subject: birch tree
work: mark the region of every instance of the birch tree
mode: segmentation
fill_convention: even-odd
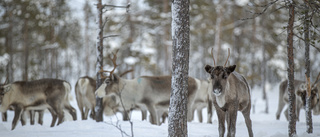
[[[310,75],[310,58],[309,51],[310,53],[309,32],[309,25],[310,21],[309,12],[309,8],[307,4],[305,4],[305,8],[304,23],[304,27],[305,51],[305,72],[307,83],[307,88],[306,105],[306,119],[307,129],[307,133],[311,133],[313,132],[312,119],[311,111],[310,106],[311,106],[310,102],[311,92]]]
[[[189,35],[190,30],[189,25],[189,0],[172,0],[172,38],[173,42],[172,55],[172,76],[171,93],[169,111],[169,118],[168,129],[169,137],[187,137],[187,108],[188,82],[189,60],[189,50],[190,46]]]
[[[102,16],[103,12],[102,11],[103,9],[101,0],[98,0],[97,3],[97,10],[98,12],[97,17],[98,29],[97,27],[98,33],[98,34],[96,42],[97,61],[96,66],[96,78],[97,76],[96,85],[96,89],[97,89],[101,86],[102,82],[100,73],[98,72],[102,69],[103,65],[103,21]],[[102,117],[103,112],[102,103],[102,98],[96,97],[96,105],[95,109],[96,113],[96,121],[99,122],[103,121],[103,117]]]
[[[98,25],[97,31],[98,29],[98,34],[96,42],[97,63],[96,66],[96,74],[97,78],[96,83],[96,89],[98,89],[101,85],[102,84],[101,75],[103,68],[103,40],[107,38],[112,37],[119,36],[117,35],[112,35],[104,36],[103,31],[104,28],[106,24],[107,20],[103,20],[103,13],[109,10],[104,9],[106,8],[111,7],[114,8],[126,8],[128,13],[128,10],[130,6],[130,4],[129,4],[126,6],[118,6],[112,5],[102,4],[101,0],[98,0],[97,3],[97,12],[98,10],[97,17],[97,21]],[[96,113],[96,121],[99,122],[103,121],[103,113],[102,98],[96,97],[96,105],[95,109]]]

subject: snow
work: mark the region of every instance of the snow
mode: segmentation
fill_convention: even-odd
[[[118,137],[122,136],[120,130],[114,126],[118,125],[126,134],[131,135],[131,127],[129,121],[122,121],[121,113],[111,117],[104,116],[104,122],[100,122],[98,123],[91,119],[87,120],[80,120],[80,113],[78,110],[75,98],[71,103],[77,110],[78,121],[72,121],[68,120],[58,126],[52,128],[50,127],[51,119],[51,115],[47,112],[44,116],[44,126],[37,124],[31,126],[28,121],[26,126],[22,126],[19,122],[15,130],[11,131],[11,124],[13,117],[13,112],[8,110],[8,122],[0,122],[0,131],[1,137],[54,137],[58,136],[79,137],[86,137],[90,136],[101,137]],[[268,90],[269,106],[269,114],[263,113],[265,103],[262,99],[261,88],[252,88],[252,102],[255,107],[255,113],[250,114],[253,124],[253,130],[255,137],[288,137],[288,123],[282,113],[279,121],[275,119],[275,114],[278,102],[278,84],[276,85],[270,85],[270,90]],[[140,111],[134,111],[132,114],[133,130],[134,136],[141,137],[166,137],[168,133],[168,126],[167,122],[160,126],[152,125],[147,121],[141,121],[141,115]],[[214,111],[213,120],[213,124],[199,123],[196,119],[192,122],[188,122],[188,135],[191,137],[216,137],[219,135],[218,130],[218,123],[216,115]],[[306,134],[305,110],[301,110],[300,117],[300,121],[296,124],[298,137],[316,137],[320,136],[320,116],[313,116],[313,134]],[[239,137],[248,137],[247,129],[245,125],[244,119],[241,113],[238,113],[237,119],[236,136]],[[206,121],[206,109],[203,110],[204,117],[204,121]],[[71,116],[67,115],[68,119],[71,119]],[[127,136],[124,133],[123,136]]]

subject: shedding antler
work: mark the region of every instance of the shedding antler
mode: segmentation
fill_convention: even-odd
[[[313,89],[315,85],[316,86],[319,80],[320,76],[320,71],[315,81],[312,85],[312,87]]]
[[[228,48],[228,56],[226,61],[224,65],[224,67],[225,67],[228,61],[230,54],[230,48]]]
[[[214,68],[216,66],[214,57],[213,52],[213,47],[211,50],[211,54],[213,59],[214,64]]]
[[[99,72],[101,73],[101,78],[104,78],[102,79],[109,77],[107,76],[103,76],[101,72],[108,72],[111,74],[108,76],[112,76],[112,75],[117,67],[118,65],[116,63],[117,58],[117,54],[119,50],[118,49],[115,53],[111,53],[113,54],[113,58],[111,58],[110,54],[108,57],[112,62],[114,66],[114,67],[111,71],[103,70],[102,66]]]

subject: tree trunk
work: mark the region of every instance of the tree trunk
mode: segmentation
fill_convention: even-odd
[[[311,110],[310,108],[311,104],[310,100],[311,102],[310,96],[311,98],[311,92],[310,75],[310,58],[309,54],[310,48],[309,50],[310,45],[309,30],[310,26],[309,25],[310,21],[309,12],[309,8],[307,2],[305,5],[305,13],[304,26],[304,30],[305,54],[305,67],[306,71],[305,73],[307,81],[307,88],[306,105],[306,115],[307,133],[312,133],[313,131],[312,120]]]
[[[90,49],[91,45],[89,43],[89,22],[91,10],[89,9],[91,8],[88,1],[86,1],[84,9],[85,13],[85,28],[84,32],[85,42],[85,46],[84,44],[85,48],[84,47],[86,56],[85,57],[86,65],[85,69],[86,67],[85,74],[88,75],[89,75],[89,72],[91,68],[91,64],[89,59],[90,53]]]
[[[28,32],[28,19],[25,19],[24,22],[23,36],[24,50],[24,68],[23,77],[22,77],[24,81],[28,81],[28,71],[29,65],[28,67],[29,63],[28,64],[29,56],[29,50],[28,35],[29,35]]]
[[[101,0],[98,0],[97,7],[98,13],[97,17],[98,21],[98,34],[96,44],[97,59],[96,70],[96,74],[97,78],[96,83],[96,89],[98,89],[102,83],[101,76],[99,72],[102,69],[103,65],[103,31],[102,16],[103,12],[102,11],[102,5]],[[102,98],[96,97],[96,105],[95,109],[96,113],[96,121],[99,122],[103,121],[103,117]]]
[[[172,59],[172,85],[170,101],[169,114],[168,132],[170,137],[187,137],[187,112],[188,90],[187,92],[188,86],[188,82],[189,60],[189,51],[190,47],[189,34],[190,30],[189,25],[189,0],[173,0],[172,7],[172,38],[173,42]]]
[[[294,31],[293,33],[294,20],[294,16],[295,16],[294,12],[295,8],[294,5],[294,1],[290,1],[292,2],[289,5],[289,17],[287,30],[288,36],[287,35],[287,40],[288,46],[287,44],[288,60],[288,86],[289,104],[289,123],[288,130],[289,128],[288,134],[289,132],[289,137],[292,137],[296,135],[296,112],[295,108],[296,104],[295,98],[294,79],[294,64],[293,45],[293,37]]]
[[[268,99],[266,91],[266,63],[262,63],[261,71],[262,87],[263,97],[262,97],[266,104],[265,109],[265,113],[268,114],[268,109],[269,111],[268,104]],[[261,62],[266,62],[265,51],[265,44],[262,44],[263,48],[262,46],[263,54],[263,61]]]

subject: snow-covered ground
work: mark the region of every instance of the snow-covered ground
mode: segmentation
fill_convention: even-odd
[[[91,119],[84,121],[80,120],[80,115],[79,111],[77,112],[78,120],[76,121],[66,121],[60,125],[50,128],[51,118],[51,114],[46,113],[44,117],[44,125],[42,126],[37,124],[32,126],[28,123],[26,126],[22,126],[19,122],[15,130],[11,131],[11,124],[13,117],[13,113],[11,110],[8,114],[8,122],[0,122],[0,137],[57,137],[61,136],[70,137],[89,137],[93,136],[98,137],[117,137],[126,136],[125,134],[121,134],[120,130],[114,126],[119,125],[120,129],[130,136],[131,134],[131,127],[129,122],[120,120],[123,118],[119,113],[117,116],[109,117],[104,117],[104,122],[100,122],[98,123]],[[265,102],[261,100],[261,90],[258,88],[253,89],[252,93],[252,101],[255,105],[255,113],[250,114],[253,122],[253,130],[255,137],[288,137],[288,123],[285,119],[284,115],[282,113],[280,120],[275,120],[275,114],[278,102],[278,85],[273,85],[269,91],[268,89],[269,105],[269,114],[262,113],[265,108]],[[134,136],[139,137],[166,137],[168,132],[167,123],[160,126],[152,125],[146,121],[141,121],[141,113],[138,111],[134,111],[132,115],[133,131]],[[213,124],[200,123],[196,120],[188,123],[188,135],[191,137],[218,137],[218,121],[215,113],[214,112],[213,120]],[[320,116],[313,116],[313,134],[306,134],[305,111],[301,109],[300,120],[296,125],[297,129],[297,133],[298,137],[320,137]],[[248,137],[247,131],[243,117],[241,113],[238,113],[236,133],[236,137]],[[75,98],[71,103],[77,109]],[[204,114],[204,121],[206,121],[206,110],[203,110]]]

